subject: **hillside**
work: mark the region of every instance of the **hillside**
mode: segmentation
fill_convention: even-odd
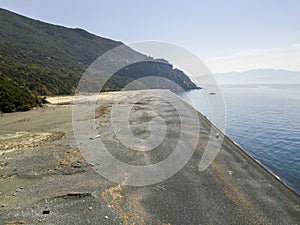
[[[107,51],[123,44],[106,38],[99,37],[77,28],[73,29],[50,24],[24,17],[0,8],[0,71],[19,85],[26,87],[36,94],[41,95],[53,95],[70,94],[74,93],[78,82],[84,72],[89,65],[101,55]],[[134,79],[146,76],[153,75],[165,77],[177,83],[185,90],[196,88],[196,86],[182,71],[174,70],[172,66],[167,63],[167,67],[161,65],[162,62],[152,60],[152,62],[142,63],[139,65],[134,65],[117,72],[106,84],[103,90],[107,91],[114,90],[119,90]],[[132,58],[147,59],[151,59],[127,47],[126,61]],[[165,85],[162,86],[158,83],[152,87],[159,88],[171,88]],[[140,66],[149,65],[144,68],[143,73],[140,73]]]
[[[33,107],[41,105],[43,100],[40,98],[32,94],[30,90],[28,90],[28,88],[20,86],[14,82],[10,79],[1,74],[0,75],[0,112],[9,113],[7,112],[22,111],[26,111]]]

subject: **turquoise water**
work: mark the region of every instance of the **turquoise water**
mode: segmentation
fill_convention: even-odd
[[[242,147],[247,152],[275,174],[285,183],[300,195],[300,85],[223,85],[221,88],[225,102],[227,120],[225,133]],[[189,99],[200,112],[207,116],[211,116],[208,105],[205,101],[204,90],[194,90],[181,95],[185,99]]]

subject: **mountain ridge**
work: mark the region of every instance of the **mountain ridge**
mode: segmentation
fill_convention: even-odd
[[[300,84],[300,71],[293,71],[282,69],[254,69],[249,71],[241,72],[233,72],[219,73],[215,74],[215,77],[217,81],[221,84],[296,84]]]
[[[107,81],[102,89],[97,91],[113,91],[120,90],[136,79],[146,76],[158,76],[171,80],[171,82],[157,82],[153,85],[147,86],[147,84],[138,85],[139,88],[165,88],[173,90],[172,82],[175,82],[185,90],[194,89],[198,87],[183,72],[173,68],[167,61],[157,60],[142,54],[125,45],[121,42],[98,36],[88,32],[80,28],[69,28],[59,25],[55,25],[26,17],[10,11],[0,8],[0,72],[5,81],[8,86],[11,85],[7,81],[11,80],[14,84],[26,88],[26,92],[30,92],[34,95],[43,95],[41,96],[74,94],[79,81],[86,70],[97,58],[106,52],[123,45],[124,60],[133,61],[148,61],[132,65],[118,71]],[[141,74],[140,67],[145,68]],[[6,101],[2,96],[0,102]],[[118,64],[118,60],[113,63]],[[16,105],[15,109],[20,108]]]
[[[69,94],[74,93],[76,85],[86,68],[98,58],[99,56],[112,49],[122,45],[126,46],[127,56],[130,61],[130,57],[144,59],[148,57],[128,47],[121,42],[97,36],[86,31],[80,28],[67,28],[62,26],[49,24],[22,16],[4,9],[0,9],[0,41],[1,45],[0,54],[1,60],[0,67],[0,71],[22,85],[26,86],[35,93],[43,95],[64,94]],[[122,78],[120,83],[120,77],[115,76],[112,83],[116,85],[108,84],[110,90],[122,89],[120,84],[124,83],[124,79],[129,82],[133,80],[130,77]],[[196,87],[190,79],[188,86],[183,85],[183,89],[191,89]],[[134,69],[132,69],[132,74],[136,76]],[[154,60],[153,63],[161,63]],[[122,76],[121,71],[117,75]],[[35,82],[36,78],[40,82]],[[185,73],[182,77],[186,78]]]

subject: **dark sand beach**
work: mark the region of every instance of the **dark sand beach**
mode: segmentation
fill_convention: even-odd
[[[95,172],[93,164],[87,163],[75,141],[72,122],[72,97],[56,97],[49,100],[52,104],[26,112],[22,112],[0,115],[0,224],[143,224],[282,224],[300,224],[300,198],[226,137],[224,139],[221,150],[211,165],[205,171],[199,171],[199,163],[203,155],[212,125],[198,112],[201,129],[197,147],[192,157],[183,169],[168,179],[157,184],[141,187],[134,187],[109,181]],[[116,138],[110,124],[111,105],[122,96],[122,104],[129,104],[149,91],[104,93],[100,95],[96,108],[97,131],[113,156],[123,161],[137,165],[146,165],[156,163],[169,155],[174,147],[172,140],[178,138],[178,114],[171,105],[166,104],[162,107],[158,107],[157,98],[150,98],[141,101],[132,112],[132,118],[139,118],[139,123],[134,123],[137,136],[147,134],[147,128],[138,125],[150,120],[156,114],[161,115],[169,127],[167,140],[154,151],[142,153],[126,149]],[[174,99],[174,94],[168,91],[154,90],[166,99]],[[177,97],[177,101],[183,101]]]

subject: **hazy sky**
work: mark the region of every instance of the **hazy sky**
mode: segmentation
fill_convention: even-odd
[[[209,0],[205,1],[195,0],[178,1],[174,0],[153,0],[149,1],[143,0],[109,0],[105,1],[101,0],[64,0],[28,0],[24,1],[18,0],[0,0],[0,6],[15,12],[44,21],[69,27],[80,27],[98,35],[121,41],[128,44],[134,42],[149,40],[163,41],[178,45],[196,54],[200,59],[204,61],[213,72],[242,71],[258,68],[280,68],[300,71],[300,0]]]

